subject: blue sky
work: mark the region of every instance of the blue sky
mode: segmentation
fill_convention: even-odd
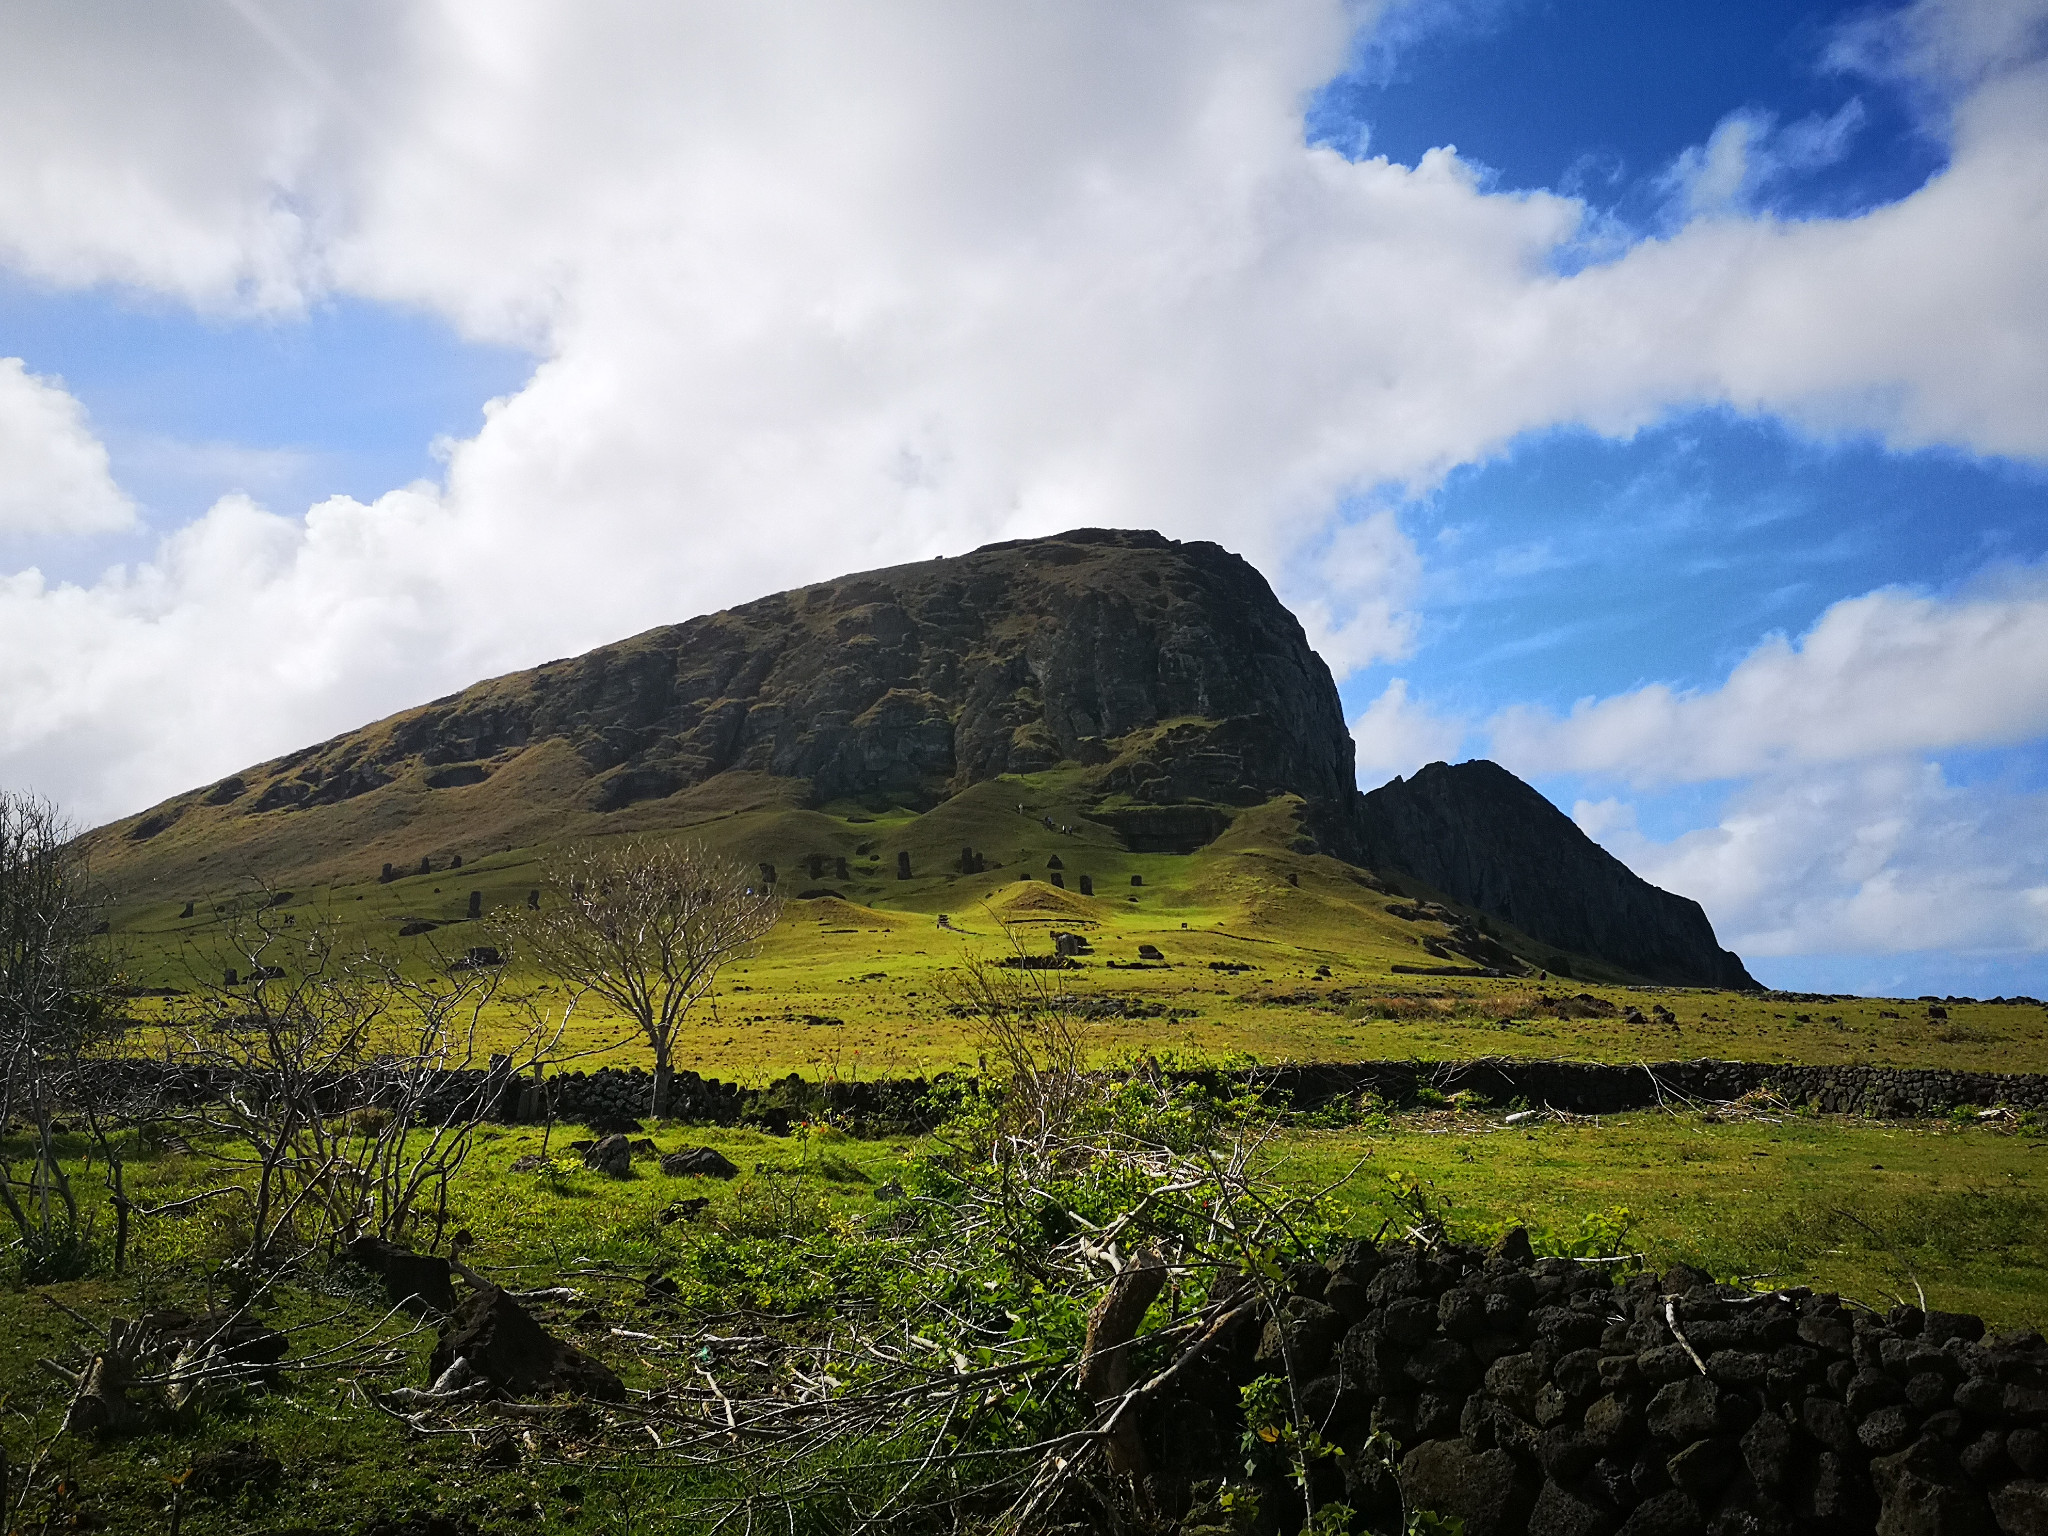
[[[26,553],[49,574],[87,580],[109,556],[146,554],[153,536],[195,518],[228,491],[249,491],[280,507],[302,507],[337,493],[367,500],[396,485],[440,476],[437,440],[474,435],[486,400],[515,391],[532,371],[533,356],[517,348],[464,340],[433,314],[337,296],[285,317],[207,314],[143,293],[100,285],[82,290],[36,284],[0,271],[0,354],[34,360],[37,372],[58,375],[87,409],[112,458],[114,476],[143,509],[143,526],[113,543],[73,549],[50,539],[8,552],[18,561]]]
[[[2048,38],[2044,0],[1918,0],[1906,7],[1285,0],[1253,25],[1230,7],[814,10],[799,26],[629,3],[587,14],[505,0],[482,28],[459,0],[340,21],[259,1],[170,4],[148,24],[97,1],[1,20],[0,358],[0,641],[23,661],[1,684],[0,781],[35,784],[96,820],[469,681],[810,578],[1083,523],[1147,525],[1236,547],[1270,573],[1339,674],[1367,786],[1438,756],[1497,756],[1648,877],[1694,896],[1766,981],[1883,992],[2048,993],[2048,233]]]

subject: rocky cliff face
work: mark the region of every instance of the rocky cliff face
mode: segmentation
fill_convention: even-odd
[[[757,804],[931,808],[973,785],[1006,774],[1082,764],[1100,816],[1136,851],[1192,852],[1229,826],[1228,808],[1299,795],[1303,824],[1325,852],[1406,872],[1542,940],[1660,980],[1750,984],[1738,961],[1717,948],[1699,907],[1640,882],[1526,786],[1489,764],[1433,769],[1361,799],[1355,787],[1352,744],[1332,677],[1297,622],[1249,563],[1210,542],[1177,542],[1148,531],[1083,530],[820,582],[491,681],[194,790],[92,836],[97,866],[126,890],[205,890],[237,876],[318,882],[367,859],[534,844],[629,827],[655,829]]]
[[[410,775],[429,789],[466,788],[505,773],[541,744],[566,744],[586,785],[582,809],[603,813],[668,796],[735,769],[802,782],[813,805],[845,799],[926,808],[978,781],[1073,762],[1100,767],[1100,790],[1152,805],[1257,803],[1284,791],[1341,811],[1354,795],[1352,748],[1331,676],[1296,621],[1250,564],[1210,542],[1182,543],[1145,531],[1079,530],[1055,537],[993,545],[965,555],[859,574],[776,595],[478,686],[245,773],[137,818],[126,835],[143,840],[171,827],[193,801],[248,816],[309,811],[358,799]]]
[[[1529,786],[1490,761],[1472,761],[1454,767],[1438,762],[1361,797],[1360,834],[1368,862],[1412,874],[1454,900],[1490,912],[1544,943],[1594,957],[1665,984],[1749,988],[1758,986],[1736,955],[1718,946],[1711,925],[1698,903],[1651,886],[1583,834],[1574,823]]]

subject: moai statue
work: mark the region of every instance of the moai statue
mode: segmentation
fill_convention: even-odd
[[[379,879],[380,883],[388,883],[396,878],[394,864],[387,862],[382,865]]]
[[[1060,870],[1064,868],[1063,862],[1060,857],[1055,853],[1047,861],[1046,868],[1053,870]]]
[[[1049,876],[1050,883],[1057,888],[1064,889],[1065,885],[1064,876],[1062,872],[1055,870]]]
[[[1094,892],[1092,877],[1087,874],[1081,874],[1078,878],[1079,892],[1084,896],[1092,896]]]
[[[527,904],[530,910],[539,910],[540,904],[540,893],[538,889],[530,889],[527,896]]]
[[[908,880],[912,878],[911,854],[906,850],[898,852],[897,859],[897,879],[902,880]]]
[[[193,917],[195,913],[195,906],[194,902],[188,901],[184,906],[180,914],[181,919],[188,919]]]
[[[1135,874],[1131,876],[1130,883],[1132,887],[1141,887],[1143,883],[1142,875]]]
[[[835,878],[844,882],[850,878],[846,859],[842,856],[835,858]]]
[[[451,870],[460,869],[464,863],[461,855],[457,854],[452,857],[449,866]]]
[[[239,980],[238,972],[232,968],[224,970],[224,985],[231,987],[237,985]]]
[[[764,861],[759,864],[760,873],[763,884],[771,886],[777,883],[777,874],[774,864]]]
[[[823,855],[812,854],[807,857],[807,868],[809,878],[814,881],[823,878],[825,859]]]
[[[482,915],[482,894],[480,890],[472,890],[468,896],[468,906],[467,915],[469,920],[479,920]]]
[[[430,856],[422,856],[417,873],[424,875],[430,873],[432,868]]]

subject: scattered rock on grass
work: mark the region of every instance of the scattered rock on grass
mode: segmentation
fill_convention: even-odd
[[[351,1262],[381,1277],[390,1303],[417,1310],[421,1305],[442,1313],[453,1312],[457,1304],[447,1258],[420,1253],[378,1237],[362,1236],[348,1245],[343,1254]]]
[[[506,1292],[495,1287],[472,1294],[443,1326],[429,1363],[428,1381],[437,1380],[460,1358],[466,1359],[474,1372],[506,1393],[521,1397],[561,1391],[608,1401],[623,1401],[626,1392],[618,1376],[600,1361],[549,1333]]]
[[[631,1143],[624,1134],[612,1134],[602,1138],[584,1153],[583,1163],[586,1168],[620,1179],[629,1177],[633,1154]]]
[[[736,1165],[713,1148],[699,1146],[681,1149],[660,1159],[660,1171],[667,1176],[698,1176],[725,1179],[736,1178],[740,1171]]]

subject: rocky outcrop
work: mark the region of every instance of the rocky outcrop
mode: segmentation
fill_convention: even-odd
[[[546,845],[564,838],[695,824],[735,810],[856,804],[927,809],[1000,775],[1079,766],[1075,790],[1134,852],[1189,853],[1218,838],[1237,808],[1297,796],[1295,846],[1408,872],[1465,906],[1498,916],[1541,941],[1656,981],[1752,986],[1738,959],[1719,949],[1699,907],[1651,888],[1593,845],[1540,796],[1492,765],[1436,766],[1360,799],[1338,690],[1299,624],[1252,565],[1217,545],[1138,530],[1085,529],[819,582],[490,681],[192,791],[88,837],[97,873],[120,894],[219,888],[236,881],[347,883],[382,859],[387,880],[411,867],[417,850]],[[1511,966],[1477,930],[1448,957]]]
[[[1698,903],[1651,886],[1596,844],[1543,796],[1491,761],[1474,761],[1454,766],[1438,762],[1363,796],[1358,830],[1368,863],[1413,875],[1452,900],[1496,916],[1546,945],[1605,961],[1637,975],[1664,984],[1752,989],[1758,986],[1735,954],[1718,946],[1710,923]]]
[[[1352,794],[1352,749],[1330,673],[1255,568],[1212,542],[1178,542],[1147,531],[1078,530],[1054,537],[991,545],[966,555],[867,572],[786,592],[498,679],[223,782],[247,814],[300,813],[369,793],[416,769],[434,789],[481,785],[540,742],[566,742],[589,776],[588,806],[603,811],[669,795],[734,769],[805,781],[814,803],[847,798],[927,807],[978,781],[1070,762],[1101,764],[1105,789],[1148,803],[1261,801],[1283,791],[1330,803]],[[135,824],[170,823],[162,810]]]
[[[1354,1243],[1324,1264],[1297,1263],[1268,1305],[1238,1314],[1231,1332],[1144,1404],[1141,1425],[1155,1504],[1188,1511],[1177,1528],[1188,1536],[1246,1530],[1229,1512],[1253,1503],[1284,1531],[1302,1524],[1304,1488],[1315,1505],[1348,1504],[1353,1528],[1401,1529],[1417,1507],[1459,1519],[1469,1536],[1707,1536],[1711,1533],[1964,1533],[2012,1536],[2039,1531],[2048,1512],[2048,1346],[2036,1332],[1988,1333],[1979,1317],[1898,1306],[1883,1314],[1801,1287],[1759,1296],[1684,1267],[1617,1278],[1610,1264],[1535,1257],[1519,1228],[1493,1246]],[[1264,1376],[1279,1390],[1248,1395],[1281,1405],[1296,1434],[1245,1436],[1245,1389]],[[1288,1452],[1312,1431],[1323,1452],[1299,1467]]]

